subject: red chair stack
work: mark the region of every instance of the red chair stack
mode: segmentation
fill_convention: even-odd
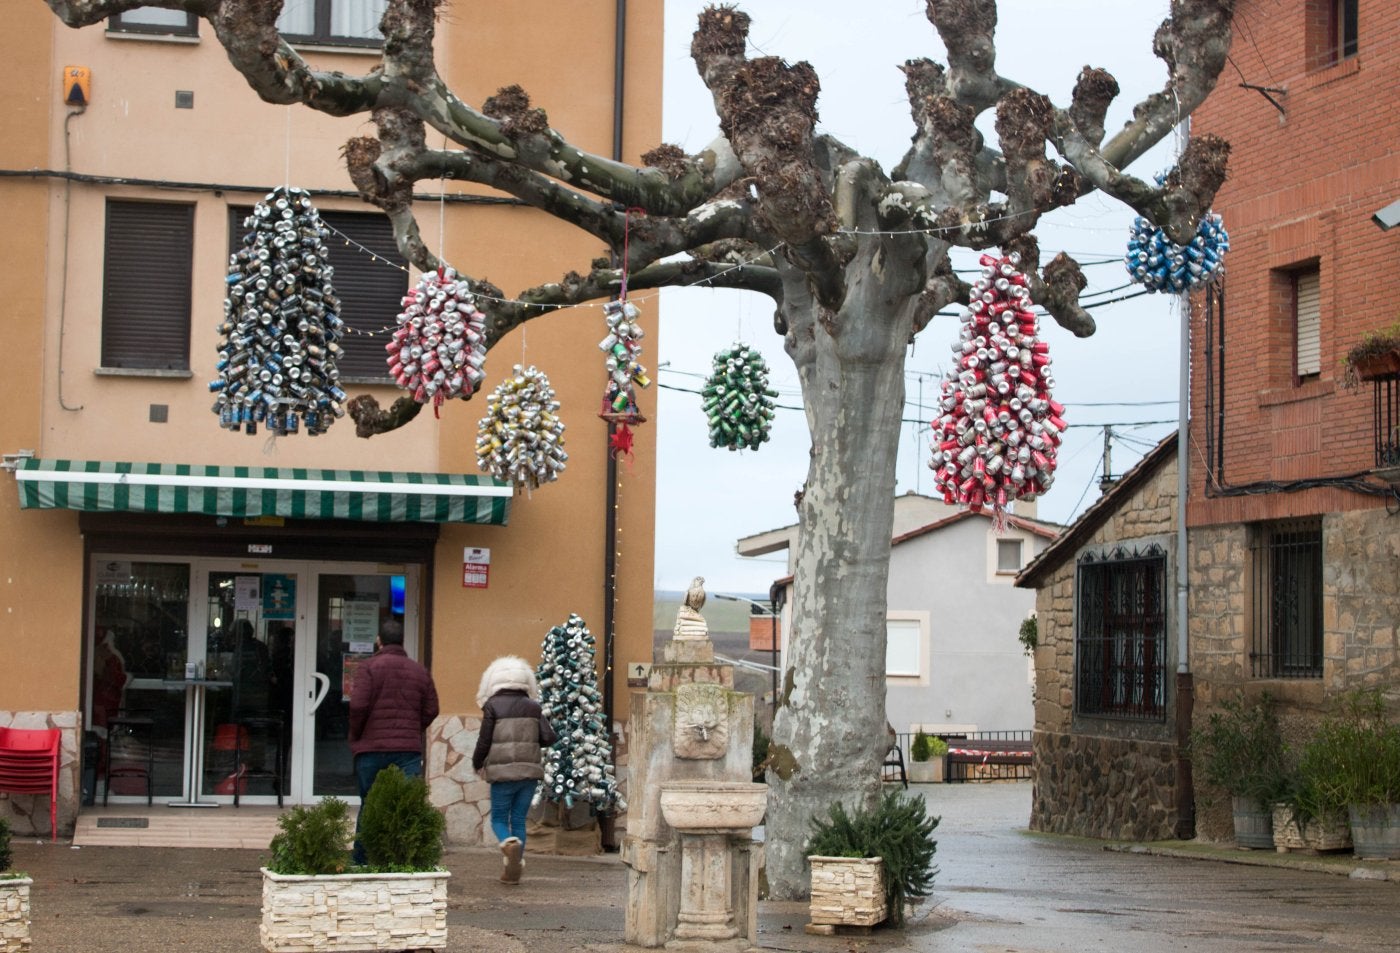
[[[0,791],[22,794],[48,795],[50,802],[51,840],[56,840],[58,777],[61,733],[59,729],[29,729],[0,727]]]

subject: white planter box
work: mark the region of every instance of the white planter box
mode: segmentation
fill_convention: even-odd
[[[921,762],[912,760],[907,767],[908,779],[911,783],[944,783],[944,758],[940,757]]]
[[[31,949],[30,926],[30,888],[32,881],[29,877],[0,878],[0,953],[28,953]]]
[[[311,953],[315,951],[357,951],[446,948],[447,871],[416,873],[360,874],[313,876],[280,875],[263,868],[263,892],[260,937],[263,949],[271,953]]]
[[[883,882],[883,858],[850,858],[813,856],[808,858],[811,866],[810,918],[812,923],[863,926],[872,926],[885,920],[888,913]]]

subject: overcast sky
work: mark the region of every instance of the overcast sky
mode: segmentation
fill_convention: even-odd
[[[772,327],[772,303],[764,296],[717,289],[665,290],[657,372],[659,410],[656,565],[656,587],[682,590],[693,575],[704,575],[710,592],[765,593],[772,580],[787,573],[783,554],[748,560],[734,554],[737,538],[796,522],[793,495],[805,479],[809,441],[794,369]],[[1091,339],[1076,339],[1045,317],[1041,334],[1051,345],[1059,400],[1068,406],[1068,423],[1055,484],[1040,501],[1039,516],[1067,524],[1097,498],[1106,424],[1113,424],[1112,472],[1119,475],[1176,426],[1180,320],[1171,297],[1144,295],[1092,309],[1100,330]],[[941,42],[924,15],[924,0],[885,0],[856,4],[843,0],[747,0],[738,5],[751,15],[750,53],[812,63],[821,79],[820,128],[879,162],[888,171],[902,158],[912,130],[899,64],[921,55],[945,63]],[[1107,68],[1123,90],[1107,117],[1110,136],[1130,117],[1132,105],[1165,83],[1165,66],[1151,54],[1152,34],[1167,14],[1168,0],[1107,3],[1103,0],[1001,0],[997,38],[999,71],[1067,106],[1076,75],[1085,64]],[[697,391],[710,371],[712,355],[739,339],[764,351],[781,407],[769,442],[755,453],[711,449]],[[1087,302],[1134,294],[1121,262],[1133,213],[1096,194],[1045,218],[1037,231],[1044,261],[1065,250],[1085,265]],[[897,491],[933,494],[926,427],[958,326],[957,317],[940,317],[923,331],[909,352]],[[718,135],[713,106],[687,52],[698,12],[706,5],[698,0],[666,0],[665,139],[693,153]],[[1169,138],[1131,168],[1146,179],[1169,166],[1176,144]],[[954,258],[956,268],[976,268],[975,257],[966,252]],[[979,124],[993,144],[988,116]]]

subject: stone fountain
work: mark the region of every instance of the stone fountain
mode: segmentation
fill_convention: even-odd
[[[717,662],[700,609],[704,601],[702,580],[697,579],[678,615],[674,636],[654,662],[646,691],[634,693],[631,700],[632,752],[630,757],[628,830],[622,845],[622,859],[629,869],[625,929],[627,944],[704,953],[735,953],[757,947],[757,889],[763,860],[762,845],[752,840],[752,828],[761,822],[766,804],[767,785],[752,783],[753,696],[734,690],[733,666]]]

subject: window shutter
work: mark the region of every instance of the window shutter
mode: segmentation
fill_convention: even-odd
[[[1320,299],[1320,276],[1316,270],[1297,274],[1295,278],[1296,357],[1298,377],[1304,377],[1319,374],[1321,370]]]
[[[104,367],[189,370],[189,357],[194,205],[108,200],[106,210],[101,361]]]
[[[335,230],[327,240],[331,264],[335,269],[333,283],[342,303],[342,317],[348,328],[341,342],[345,355],[340,364],[341,376],[389,379],[385,348],[408,289],[407,261],[399,254],[387,215],[373,213],[321,212],[322,220]]]
[[[345,355],[338,364],[342,378],[389,380],[385,348],[408,288],[407,262],[398,252],[388,217],[377,213],[321,211],[321,220],[333,230],[326,240],[331,266],[335,269],[332,282],[342,305],[341,316],[348,328],[340,341]],[[231,206],[229,212],[229,249],[231,254],[241,247],[245,230],[243,221],[253,210],[248,206]]]

